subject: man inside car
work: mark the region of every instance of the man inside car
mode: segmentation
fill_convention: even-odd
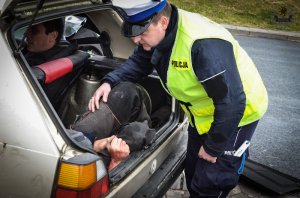
[[[72,54],[76,49],[74,46],[72,49],[67,48],[66,46],[58,45],[62,37],[64,29],[64,21],[61,19],[55,19],[57,20],[48,21],[38,24],[31,26],[28,31],[27,36],[27,42],[25,52],[25,57],[29,65],[33,66],[37,65],[59,58]]]
[[[44,83],[45,76],[47,76],[38,66],[47,62],[51,61],[68,56],[75,53],[78,47],[74,44],[62,45],[61,46],[60,41],[63,35],[64,27],[64,19],[55,19],[57,20],[48,21],[31,26],[28,30],[26,40],[26,46],[23,52],[28,63],[32,68],[33,73],[42,85],[45,92],[55,109],[57,109],[57,104],[59,101],[60,96],[68,85],[74,74],[74,72],[67,75],[64,75],[54,81],[50,83]],[[52,69],[50,71],[57,71],[58,68]]]

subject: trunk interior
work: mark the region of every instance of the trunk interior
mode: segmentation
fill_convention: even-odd
[[[128,158],[112,171],[110,173],[111,180],[112,184],[116,183],[129,172],[133,170],[135,166],[139,164],[146,157],[150,154],[152,150],[160,144],[167,136],[175,125],[174,121],[176,120],[175,111],[172,107],[172,99],[161,86],[159,78],[154,74],[137,82],[140,85],[146,90],[150,97],[149,101],[146,105],[146,107],[149,112],[151,118],[152,124],[151,128],[156,129],[155,141],[150,147],[139,151],[132,152]],[[62,98],[63,99],[58,106],[57,112],[66,128],[68,128],[75,120],[77,115],[81,115],[87,111],[87,105],[89,100],[97,88],[99,87],[102,77],[108,72],[119,66],[120,63],[125,60],[107,58],[103,56],[96,55],[91,57],[88,63],[83,70],[79,73],[74,81],[69,85],[69,89]]]
[[[120,34],[119,29],[115,29],[121,25],[115,22],[116,18],[119,19],[112,10],[108,9],[102,11],[91,11],[85,14],[81,13],[76,15],[87,19],[80,29],[88,29],[95,33],[91,35],[81,35],[76,38],[78,44],[78,50],[90,54],[89,58],[81,62],[81,66],[77,68],[62,78],[63,83],[54,86],[61,86],[59,93],[52,98],[48,98],[61,121],[67,130],[77,117],[87,111],[87,104],[94,92],[100,85],[102,77],[120,65],[131,52],[133,44],[130,40],[123,38]],[[147,91],[149,98],[146,107],[151,118],[152,124],[151,128],[156,129],[156,134],[153,142],[149,147],[142,150],[131,153],[129,157],[110,172],[110,176],[111,186],[117,183],[125,176],[132,171],[164,141],[168,138],[178,123],[180,114],[178,110],[179,106],[166,92],[162,87],[158,77],[154,70],[153,74],[137,82],[140,85]],[[26,30],[29,20],[23,22],[16,25],[12,28],[11,34],[12,42],[15,46],[15,49],[19,45]],[[75,38],[73,35],[63,39],[60,43],[62,45],[69,45],[71,37]],[[32,66],[27,63],[25,65],[28,71]],[[27,62],[23,56],[22,61]],[[89,40],[83,40],[88,36]],[[96,40],[91,39],[92,37],[97,38]],[[46,93],[45,87],[41,85]],[[120,49],[120,45],[125,46]],[[42,21],[41,18],[36,21]],[[30,74],[34,77],[34,73]],[[76,33],[81,32],[77,30]],[[67,19],[67,15],[64,19]]]

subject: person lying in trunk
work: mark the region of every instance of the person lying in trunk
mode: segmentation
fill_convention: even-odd
[[[108,97],[110,99],[106,102],[100,101],[99,108],[94,111],[89,111],[80,116],[70,128],[73,130],[82,132],[85,137],[88,138],[91,143],[93,149],[105,158],[109,172],[122,161],[128,157],[131,152],[137,151],[141,150],[151,144],[155,134],[155,130],[150,128],[151,126],[151,120],[149,114],[149,103],[150,99],[148,93],[140,86],[130,82],[122,82],[115,86],[111,91]]]

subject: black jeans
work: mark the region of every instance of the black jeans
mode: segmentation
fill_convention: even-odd
[[[191,197],[226,197],[230,191],[238,184],[239,176],[238,172],[241,168],[243,156],[239,157],[233,156],[234,152],[232,151],[236,151],[245,140],[249,140],[250,141],[258,123],[257,121],[248,125],[238,128],[236,133],[229,141],[230,146],[229,151],[225,151],[221,156],[217,158],[217,163],[212,163],[208,162],[198,157],[198,153],[201,147],[207,138],[207,134],[199,135],[195,128],[190,127],[188,131],[189,131],[189,136],[188,140],[187,153],[185,165],[185,170],[187,186]],[[248,153],[248,150],[244,153]]]

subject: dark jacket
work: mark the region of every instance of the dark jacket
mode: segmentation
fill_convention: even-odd
[[[193,68],[199,80],[207,92],[208,96],[212,98],[215,106],[214,119],[206,141],[203,146],[208,153],[213,156],[219,156],[226,150],[227,144],[230,137],[237,132],[239,120],[241,119],[245,108],[245,95],[241,94],[235,94],[243,92],[237,84],[241,85],[242,83],[240,79],[235,60],[232,46],[228,41],[217,39],[203,39],[194,42],[191,52]],[[108,82],[113,86],[122,81],[128,80],[134,82],[147,75],[152,73],[153,69],[155,69],[165,85],[166,84],[168,67],[172,49],[176,36],[178,21],[178,11],[176,7],[172,5],[172,13],[169,26],[166,31],[166,35],[162,42],[157,47],[151,51],[147,51],[143,50],[142,46],[137,46],[134,52],[124,64],[114,71],[108,74],[103,80]],[[220,74],[220,69],[226,67],[226,72]],[[240,97],[231,97],[238,95]]]

